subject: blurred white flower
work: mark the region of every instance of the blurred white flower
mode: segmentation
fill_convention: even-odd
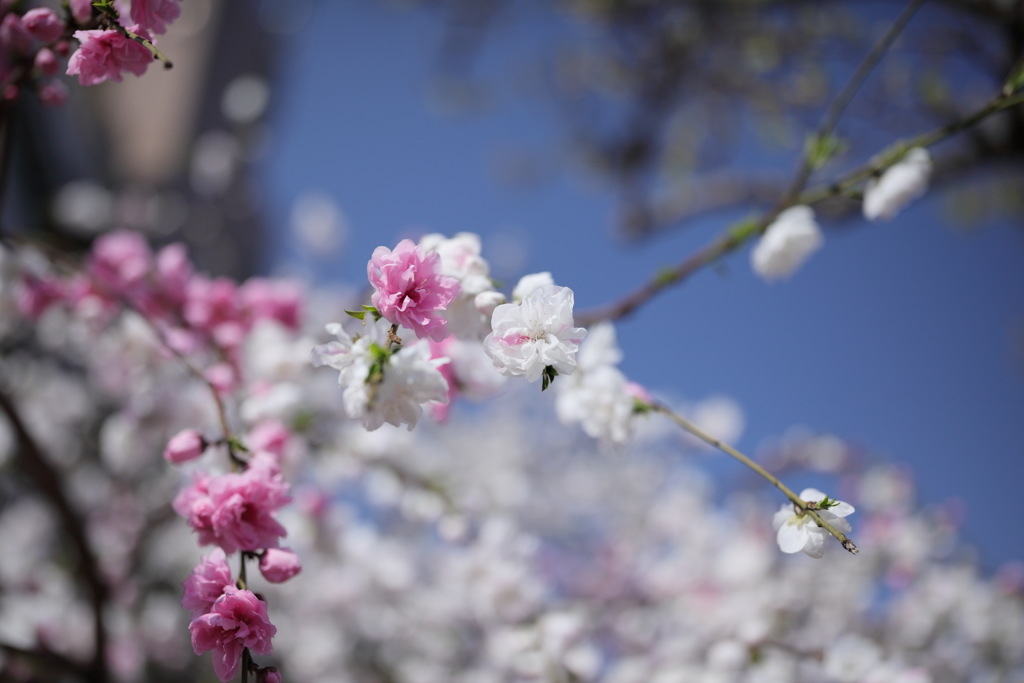
[[[932,169],[932,162],[928,151],[923,148],[913,148],[901,160],[886,170],[879,178],[869,180],[864,189],[863,209],[864,215],[868,220],[891,219],[911,202],[924,194],[928,185]]]
[[[767,228],[758,243],[751,252],[751,263],[753,270],[765,280],[770,281],[788,277],[807,260],[810,255],[823,245],[823,237],[820,229],[815,221],[813,210],[803,204],[785,209]]]
[[[514,288],[512,294],[513,301],[521,301],[532,292],[539,287],[554,284],[553,278],[550,272],[544,271],[523,276]]]

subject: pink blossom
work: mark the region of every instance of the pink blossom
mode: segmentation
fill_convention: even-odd
[[[92,0],[70,0],[70,6],[73,17],[79,23],[85,23],[90,19],[92,12]]]
[[[226,323],[238,323],[243,319],[241,302],[236,285],[230,280],[223,278],[212,280],[199,275],[189,280],[183,314],[185,319],[192,327],[212,333],[217,326]]]
[[[247,647],[258,654],[269,654],[272,649],[271,639],[276,633],[276,628],[269,620],[265,603],[260,600],[250,591],[227,586],[223,595],[214,602],[209,612],[193,619],[189,626],[193,649],[197,655],[213,650],[212,658],[214,671],[221,681],[230,681],[235,675],[239,666],[243,649]]]
[[[179,306],[185,301],[188,284],[193,276],[192,267],[183,244],[175,243],[167,246],[160,250],[156,257],[156,279],[162,296],[170,303]]]
[[[146,240],[137,233],[126,231],[116,231],[99,238],[93,246],[88,268],[91,275],[101,284],[116,291],[131,294],[141,285],[153,267],[152,253]]]
[[[265,420],[257,424],[248,434],[247,445],[253,452],[262,451],[270,453],[280,458],[284,456],[291,437],[291,433],[284,424],[277,420]]]
[[[457,279],[440,274],[440,256],[435,252],[425,253],[410,240],[401,240],[394,251],[382,246],[375,249],[367,267],[369,281],[376,291],[372,296],[372,302],[383,317],[389,321],[412,329],[418,337],[429,337],[437,342],[447,337],[447,327],[442,312],[459,293],[460,287]]]
[[[180,464],[199,457],[205,450],[207,443],[201,434],[194,429],[186,429],[179,432],[169,440],[163,454],[164,458],[171,463]]]
[[[239,290],[239,295],[243,305],[248,311],[252,323],[265,318],[274,320],[291,330],[297,330],[300,326],[302,307],[303,289],[298,283],[286,280],[274,280],[263,278],[253,278],[244,283]]]
[[[116,30],[82,30],[74,32],[74,37],[80,41],[80,48],[70,57],[66,75],[78,75],[80,84],[84,86],[96,85],[109,79],[119,82],[123,80],[122,72],[128,71],[138,76],[145,72],[153,57],[147,48]],[[147,38],[137,27],[133,27],[132,31]]]
[[[193,619],[197,617],[210,612],[214,603],[224,594],[227,587],[234,587],[234,581],[223,549],[217,548],[209,556],[202,559],[189,576],[183,583],[182,607],[191,612]]]
[[[51,43],[59,39],[63,32],[64,27],[63,23],[54,11],[48,8],[36,8],[25,13],[22,19],[25,27],[32,36],[44,43]]]
[[[130,15],[131,21],[144,29],[157,34],[165,33],[168,25],[172,23],[179,17],[181,9],[178,0],[131,0]],[[123,2],[118,2],[118,10],[122,16],[126,14]]]
[[[444,422],[447,418],[452,403],[459,393],[459,389],[453,364],[450,358],[450,349],[455,340],[450,337],[441,341],[429,341],[431,359],[445,358],[447,362],[438,366],[438,369],[448,386],[447,401],[443,403],[435,403],[430,406],[434,417],[438,422]]]
[[[57,279],[45,279],[30,275],[25,275],[22,279],[20,285],[17,290],[16,301],[18,309],[23,315],[33,320],[37,320],[53,304],[63,299],[66,293],[64,285]]]
[[[264,578],[271,583],[281,583],[301,572],[301,563],[297,554],[286,548],[267,548],[260,557],[259,569]]]
[[[199,537],[200,544],[216,544],[229,553],[239,550],[254,551],[278,546],[278,539],[286,535],[286,530],[273,516],[274,512],[291,500],[287,493],[288,486],[283,480],[273,455],[258,452],[250,461],[247,469],[241,473],[231,473],[214,477],[198,476],[192,485],[180,491],[174,502],[174,510],[185,518]]]
[[[213,386],[216,391],[222,395],[230,394],[238,381],[238,374],[232,366],[228,363],[218,363],[208,368],[204,373],[204,377]]]

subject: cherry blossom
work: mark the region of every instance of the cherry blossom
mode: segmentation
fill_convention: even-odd
[[[287,491],[288,486],[282,479],[273,455],[258,452],[253,456],[245,472],[224,474],[214,477],[198,476],[192,485],[182,490],[174,500],[174,509],[185,518],[197,533],[201,544],[216,544],[229,553],[239,550],[254,551],[278,546],[278,538],[286,535],[286,529],[274,518],[273,513],[290,501]]]
[[[165,33],[169,24],[173,23],[179,16],[181,11],[180,0],[130,0],[130,13],[131,21],[143,29],[158,34]],[[122,17],[128,14],[128,3],[123,0],[118,0],[116,6]]]
[[[571,289],[554,285],[542,285],[533,290],[520,302],[503,304],[495,308],[492,319],[492,331],[484,340],[485,349],[498,371],[507,376],[525,376],[530,383],[539,380],[551,368],[558,374],[571,374],[576,366],[576,353],[587,332],[584,328],[574,328],[573,313],[574,296]]]
[[[213,650],[213,668],[219,679],[226,682],[233,678],[239,667],[243,649],[248,648],[258,654],[269,654],[272,649],[271,639],[277,630],[268,618],[266,604],[250,591],[227,586],[223,594],[212,605],[209,612],[193,619],[189,626],[193,649],[197,655]]]
[[[831,535],[823,528],[818,526],[811,515],[795,510],[794,504],[788,503],[782,506],[773,518],[773,526],[777,531],[777,541],[780,548],[784,553],[792,554],[802,551],[811,557],[818,558],[823,556],[826,543],[830,541]],[[852,527],[844,518],[856,511],[850,504],[837,500],[833,506],[818,509],[818,513],[824,520],[843,533],[849,533]],[[817,489],[807,488],[800,493],[800,498],[809,503],[821,503],[827,496]]]
[[[926,149],[918,147],[909,150],[901,160],[890,167],[878,178],[869,180],[864,189],[863,211],[866,218],[871,221],[891,219],[910,203],[924,194],[928,185],[932,169],[931,157]]]
[[[443,314],[444,310],[460,291],[458,280],[441,272],[441,256],[435,252],[426,253],[410,240],[402,240],[393,251],[383,246],[377,247],[367,265],[367,275],[375,291],[371,298],[373,304],[384,318],[391,322],[412,329],[418,337],[427,337],[439,341],[447,335],[447,324]]]
[[[191,612],[194,618],[211,611],[212,606],[220,596],[224,594],[227,587],[234,586],[234,581],[223,550],[217,547],[209,556],[202,559],[189,576],[183,583],[182,607]]]
[[[767,228],[759,241],[751,252],[751,264],[754,271],[767,281],[782,279],[788,277],[804,263],[810,255],[822,246],[823,238],[820,229],[815,221],[813,210],[806,206],[800,205],[783,210]]]
[[[338,383],[343,389],[343,402],[348,416],[361,419],[364,426],[370,430],[378,429],[386,422],[395,426],[406,424],[411,431],[422,415],[423,405],[432,402],[446,403],[449,387],[439,368],[450,361],[445,357],[432,358],[429,344],[420,343],[404,346],[397,350],[390,349],[388,341],[389,325],[382,319],[365,325],[364,332],[353,337],[346,332],[341,324],[333,323],[327,326],[328,331],[336,336],[337,340],[314,348],[311,355],[314,366],[327,366],[339,371]]]
[[[81,42],[79,49],[71,55],[66,73],[70,75],[78,75],[81,86],[89,86],[112,80],[119,82],[123,80],[123,72],[129,72],[138,76],[143,74],[154,58],[147,48],[116,30],[81,30],[74,33],[74,37]],[[134,26],[131,30],[142,37],[147,37],[144,31]]]

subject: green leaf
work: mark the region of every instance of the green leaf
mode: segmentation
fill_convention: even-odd
[[[361,320],[365,320],[366,311],[357,311],[345,310],[344,312],[354,318]]]

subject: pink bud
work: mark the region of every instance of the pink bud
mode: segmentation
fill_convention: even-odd
[[[633,398],[647,404],[654,404],[654,399],[648,390],[641,385],[635,382],[628,382],[626,388],[627,394]]]
[[[39,90],[39,96],[43,103],[50,106],[60,106],[67,100],[68,94],[67,88],[62,81],[52,81],[41,86]]]
[[[260,557],[259,569],[266,580],[272,583],[281,583],[301,572],[301,563],[297,555],[287,548],[267,548]]]
[[[226,363],[219,363],[210,367],[204,372],[204,376],[213,386],[216,391],[222,395],[229,394],[234,388],[238,379],[237,375],[232,366]]]
[[[257,683],[282,683],[282,677],[276,667],[267,667],[258,669],[256,679]]]
[[[280,457],[284,457],[291,435],[287,427],[278,420],[267,420],[259,423],[249,432],[247,440],[251,451],[265,451]]]
[[[174,464],[180,464],[199,457],[205,450],[207,443],[201,434],[193,429],[185,429],[176,434],[168,443],[163,454],[165,459]]]
[[[0,25],[0,44],[18,53],[26,54],[30,53],[32,49],[33,37],[26,28],[21,18],[16,14],[12,13],[5,16]]]
[[[24,26],[33,37],[44,43],[52,43],[61,37],[64,27],[57,14],[49,8],[36,8],[25,13],[23,17]]]
[[[92,0],[70,0],[70,6],[73,17],[79,23],[85,23],[90,19],[92,12]]]
[[[59,69],[59,63],[56,55],[51,49],[43,47],[36,53],[35,62],[35,67],[41,72],[46,75],[55,75]]]

